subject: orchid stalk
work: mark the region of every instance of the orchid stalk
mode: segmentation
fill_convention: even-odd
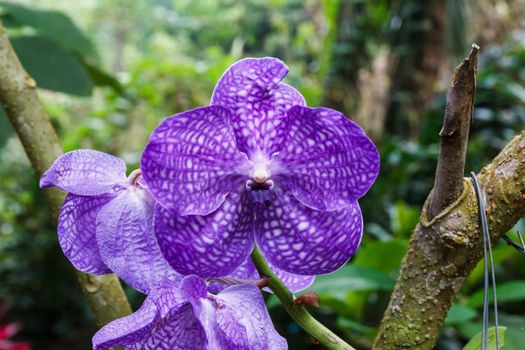
[[[259,249],[255,247],[251,254],[251,258],[260,274],[270,278],[268,286],[281,302],[287,312],[297,324],[323,345],[329,349],[338,350],[356,350],[318,321],[309,313],[303,305],[294,305],[294,296],[281,280],[276,276],[265,260]]]

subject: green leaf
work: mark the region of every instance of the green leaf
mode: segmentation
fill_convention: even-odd
[[[497,297],[498,303],[525,300],[525,281],[512,281],[510,282],[501,283],[497,285]],[[472,295],[468,301],[467,305],[472,308],[481,307],[483,304],[483,289],[480,289]],[[489,301],[493,303],[493,298],[492,287],[489,292]]]
[[[378,241],[370,242],[359,250],[358,254],[352,261],[352,265],[375,269],[389,275],[392,274],[397,273],[401,264],[402,259],[406,253],[408,242],[405,240],[396,239],[388,241]]]
[[[102,86],[109,87],[113,89],[118,93],[124,96],[125,92],[119,81],[114,77],[108,73],[104,71],[98,67],[87,62],[81,59],[80,62],[88,72],[93,82],[97,86]]]
[[[507,245],[501,245],[493,248],[493,254],[494,264],[498,265],[512,256],[519,253],[513,248]],[[478,282],[482,280],[484,272],[484,265],[483,260],[480,260],[474,269],[470,274],[467,279],[465,283],[465,288],[468,289],[470,288]]]
[[[419,209],[413,206],[410,206],[404,202],[398,201],[389,209],[389,213],[391,221],[391,227],[394,237],[405,238],[410,237],[412,231],[416,225],[419,221]]]
[[[374,328],[363,325],[349,318],[345,317],[341,317],[337,318],[337,324],[340,328],[345,329],[350,329],[366,335],[371,335],[375,333],[376,329]]]
[[[467,344],[462,350],[481,350],[481,341],[482,333],[480,332],[473,337]],[[489,350],[499,350],[496,347],[496,335],[495,326],[488,329]],[[503,346],[504,342],[504,338],[506,327],[500,327],[498,328],[498,332],[500,340],[500,346]]]
[[[38,86],[50,90],[64,92],[70,94],[82,96],[90,95],[93,85],[91,80],[87,72],[79,61],[71,54],[66,51],[62,48],[46,38],[38,36],[25,36],[12,38],[11,42],[20,60],[24,67],[36,82]]]
[[[31,27],[40,35],[45,37],[52,41],[57,43],[64,48],[68,50],[89,58],[94,61],[99,60],[93,44],[74,23],[70,18],[63,13],[58,11],[37,9],[7,2],[0,2],[0,8],[4,14],[3,17],[6,17],[5,25],[12,27]]]
[[[449,311],[446,319],[444,324],[448,325],[461,324],[469,321],[477,317],[478,314],[476,310],[470,307],[454,304]]]
[[[317,277],[313,285],[306,290],[316,291],[319,295],[326,294],[336,298],[344,300],[348,292],[353,291],[365,291],[382,290],[389,291],[393,289],[394,284],[394,280],[382,272],[375,269],[352,265],[347,265],[333,273],[325,275],[321,275]]]

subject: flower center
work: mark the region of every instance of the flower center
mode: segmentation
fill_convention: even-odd
[[[263,183],[267,181],[269,179],[270,175],[268,170],[265,165],[259,165],[259,164],[254,167],[252,175],[253,180],[258,183]]]
[[[249,161],[248,172],[249,178],[246,183],[246,187],[248,191],[272,190],[274,183],[271,179],[271,175],[272,169],[275,170],[271,160],[267,159],[266,155],[258,151]]]

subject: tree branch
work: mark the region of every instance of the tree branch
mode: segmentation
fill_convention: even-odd
[[[401,272],[383,319],[373,348],[378,350],[403,349],[432,349],[440,329],[456,295],[472,270],[482,257],[483,247],[475,192],[470,181],[464,180],[464,189],[459,198],[442,212],[430,220],[428,215],[429,199],[424,204],[420,220],[412,236],[407,253],[402,264]],[[483,168],[478,177],[482,189],[485,193],[486,209],[493,243],[502,236],[525,214],[525,129],[513,139],[492,162]]]
[[[434,187],[429,208],[429,218],[432,219],[457,199],[463,191],[463,182],[465,162],[468,140],[468,136],[471,122],[476,86],[477,56],[479,47],[473,43],[470,54],[455,70],[452,77],[448,93],[443,127],[440,133],[441,138],[440,151],[436,171]]]
[[[9,41],[4,28],[0,21],[0,103],[4,108],[21,141],[34,169],[39,176],[50,167],[52,163],[62,152],[57,136],[40,101],[36,92],[36,83],[26,72],[19,61]],[[83,292],[95,315],[98,325],[103,325],[114,319],[130,314],[132,311],[117,277],[113,275],[96,276],[85,274],[75,270]],[[63,192],[55,189],[46,189],[44,194],[49,207],[54,217],[58,217],[59,209],[65,197]]]

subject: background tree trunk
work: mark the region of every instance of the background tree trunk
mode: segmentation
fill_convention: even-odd
[[[0,21],[0,102],[17,133],[21,141],[34,169],[39,176],[50,167],[53,162],[62,152],[57,136],[41,103],[36,92],[36,83],[25,71],[19,61],[9,41],[3,26]],[[113,274],[100,276],[89,275],[75,270],[78,279],[85,296],[95,315],[98,325],[101,326],[117,318],[125,316],[131,313],[131,309],[123,290],[117,277]],[[57,189],[45,189],[44,194],[50,210],[55,219],[58,218],[59,209],[65,199],[65,194]]]

